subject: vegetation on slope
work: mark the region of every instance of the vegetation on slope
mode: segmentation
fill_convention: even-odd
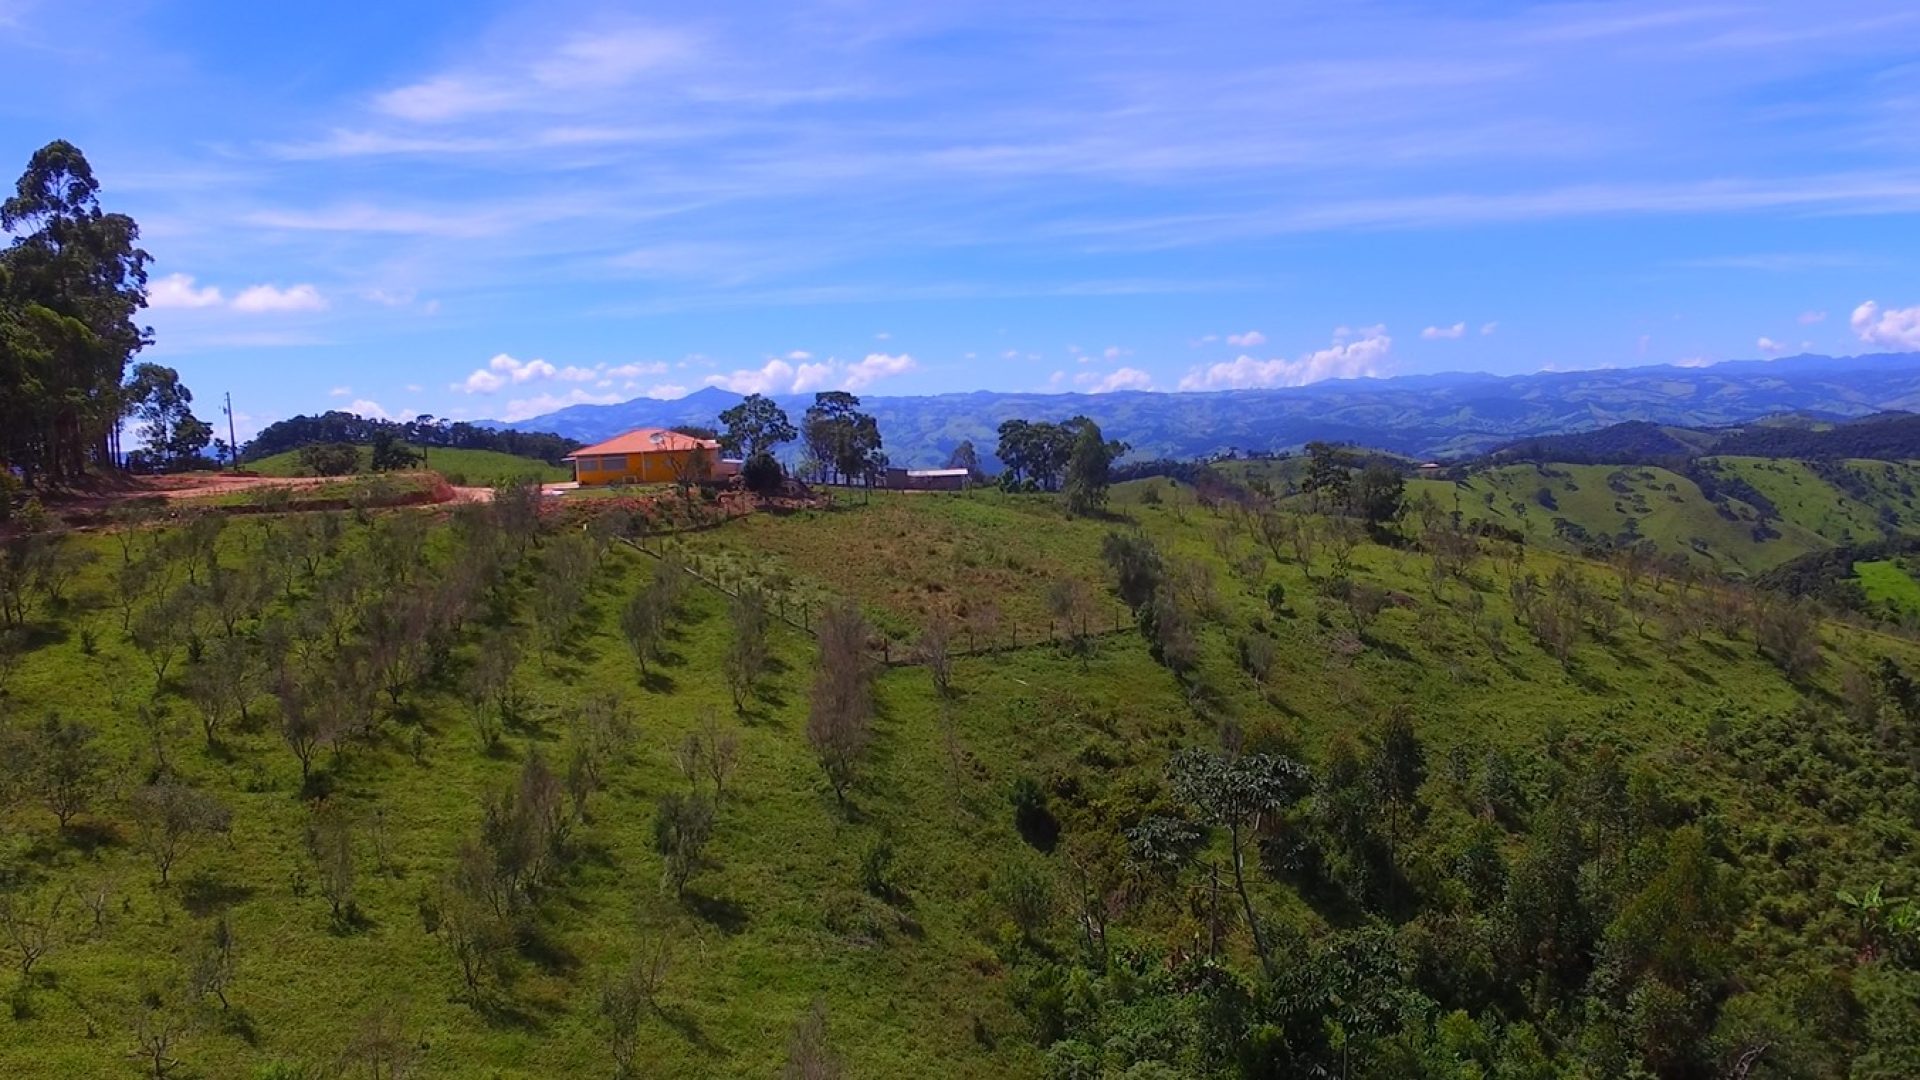
[[[554,465],[539,459],[487,450],[412,445],[408,448],[416,455],[419,467],[439,472],[457,485],[495,486],[530,479],[545,482],[554,482],[572,479],[571,469],[563,465]],[[314,475],[298,450],[290,450],[246,463],[246,469],[264,476],[291,477]],[[372,446],[353,446],[358,462],[354,472],[372,472]]]

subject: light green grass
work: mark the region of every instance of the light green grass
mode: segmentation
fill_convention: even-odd
[[[492,486],[513,480],[530,479],[546,482],[572,480],[570,467],[552,465],[540,460],[489,450],[414,446],[415,453],[424,453],[425,460],[421,467],[437,471],[460,484],[476,486]],[[312,475],[301,466],[298,451],[289,451],[245,463],[245,468],[262,475],[291,477]],[[371,447],[357,446],[362,471],[370,471]]]
[[[1754,983],[1811,956],[1842,964],[1851,953],[1833,890],[1883,878],[1898,896],[1920,887],[1920,869],[1882,847],[1912,836],[1898,806],[1869,805],[1834,818],[1813,802],[1774,805],[1777,785],[1738,775],[1709,733],[1789,710],[1801,697],[1744,637],[1665,640],[1654,625],[1585,638],[1563,668],[1514,627],[1505,569],[1489,558],[1435,594],[1421,553],[1363,544],[1353,574],[1396,595],[1357,651],[1340,606],[1314,595],[1328,571],[1266,556],[1229,516],[1199,510],[1184,491],[1144,506],[1131,486],[1109,519],[1068,518],[1054,497],[884,494],[830,511],[760,515],[682,540],[705,572],[777,579],[803,597],[854,596],[884,633],[909,641],[932,613],[992,602],[1007,623],[1038,628],[1049,584],[1067,576],[1107,588],[1098,548],[1108,530],[1141,528],[1166,554],[1212,573],[1198,675],[1184,687],[1129,633],[1102,638],[1085,663],[1048,646],[959,661],[950,745],[926,673],[903,667],[880,675],[877,742],[849,816],[837,810],[804,741],[811,646],[798,632],[774,630],[778,670],[742,729],[743,757],[690,911],[661,894],[649,822],[655,797],[684,786],[670,753],[708,712],[731,712],[719,667],[728,638],[723,598],[704,588],[691,593],[660,682],[643,690],[617,630],[618,606],[653,570],[652,560],[617,546],[590,588],[572,639],[552,658],[529,653],[518,674],[535,707],[504,760],[480,753],[452,680],[417,687],[380,744],[327,764],[337,795],[364,821],[386,815],[394,870],[379,874],[364,843],[359,857],[366,930],[337,934],[310,890],[295,762],[269,730],[235,733],[221,755],[207,753],[191,726],[168,741],[177,768],[236,807],[236,833],[189,856],[172,890],[158,890],[114,798],[87,819],[118,842],[85,852],[59,840],[46,813],[27,804],[3,814],[5,851],[57,882],[113,878],[125,899],[98,934],[79,932],[44,966],[56,985],[33,992],[31,1019],[0,1018],[0,1076],[87,1077],[124,1072],[131,1043],[122,1013],[146,971],[165,969],[205,921],[180,903],[197,892],[230,909],[241,944],[235,999],[253,1038],[212,1016],[177,1052],[195,1075],[248,1077],[272,1060],[331,1061],[375,1001],[402,1000],[426,1077],[608,1075],[595,1004],[599,981],[633,951],[641,925],[680,926],[679,957],[661,998],[668,1015],[647,1020],[644,1053],[656,1075],[765,1077],[778,1071],[791,1022],[819,996],[851,1076],[1043,1076],[1042,1057],[1008,998],[1019,974],[986,884],[1006,860],[1039,858],[1015,837],[1005,794],[1022,775],[1047,781],[1069,830],[1089,827],[1154,779],[1173,748],[1216,744],[1223,729],[1284,734],[1316,761],[1329,740],[1411,702],[1436,775],[1450,750],[1503,747],[1534,758],[1548,731],[1607,746],[1713,806],[1717,833],[1768,907],[1742,922],[1732,942],[1740,976]],[[569,707],[602,689],[625,693],[640,715],[641,740],[582,830],[577,868],[541,912],[548,952],[526,962],[510,994],[520,1020],[490,1019],[457,1001],[454,964],[422,929],[415,903],[479,823],[481,804],[535,747],[557,756]],[[123,785],[141,782],[145,758],[132,713],[150,698],[189,718],[174,683],[158,686],[102,598],[118,543],[98,534],[73,541],[96,556],[67,609],[40,616],[41,636],[9,688],[12,715],[29,721],[53,709],[105,731]],[[1115,924],[1119,941],[1152,951],[1191,947],[1194,924],[1171,906],[1148,906]],[[883,836],[895,846],[906,900],[889,905],[861,891],[861,857]],[[1276,921],[1314,935],[1330,923],[1289,886],[1260,876],[1255,899]],[[1832,655],[1917,657],[1910,643],[1832,624],[1822,629]],[[1265,687],[1235,667],[1234,637],[1269,633],[1281,647]],[[1619,587],[1601,568],[1534,549],[1517,566],[1542,577],[1569,565],[1607,597]],[[543,571],[536,551],[499,616],[523,627]],[[269,520],[241,520],[222,536],[225,559],[255,559]],[[1490,654],[1472,625],[1471,603],[1503,622],[1504,656]],[[424,765],[402,750],[415,725],[428,735]],[[1607,486],[1582,473],[1563,505]],[[1264,599],[1276,581],[1291,599],[1277,616]],[[1775,861],[1767,845],[1786,829],[1794,852]],[[1074,932],[1061,916],[1056,947],[1068,952]],[[1451,808],[1429,828],[1466,827]],[[364,526],[350,526],[348,548],[370,542]],[[1245,965],[1245,935],[1235,934],[1230,953]],[[82,652],[82,628],[100,644],[96,657]],[[470,627],[457,660],[475,651]]]
[[[1920,614],[1920,584],[1903,564],[1894,560],[1856,561],[1853,571],[1869,601],[1899,615]]]

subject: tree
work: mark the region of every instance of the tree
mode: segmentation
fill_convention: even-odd
[[[1115,574],[1120,598],[1137,613],[1151,602],[1160,585],[1164,570],[1162,558],[1158,550],[1143,533],[1109,532],[1103,541],[1101,554]]]
[[[417,467],[421,456],[392,432],[383,430],[376,433],[373,438],[370,461],[371,468],[376,472],[405,470]]]
[[[1251,754],[1230,758],[1198,750],[1187,750],[1175,755],[1167,768],[1175,796],[1207,824],[1227,829],[1234,884],[1240,899],[1257,954],[1271,976],[1274,967],[1245,881],[1245,849],[1249,839],[1260,831],[1263,821],[1298,800],[1307,791],[1308,775],[1304,766],[1287,758],[1266,754]]]
[[[666,932],[658,932],[644,937],[629,963],[603,985],[599,1005],[601,1017],[607,1022],[617,1080],[626,1080],[637,1075],[636,1063],[640,1047],[638,1027],[645,1011],[659,1011],[658,996],[672,965],[672,939]]]
[[[719,440],[726,451],[750,459],[764,454],[769,455],[779,446],[794,440],[797,432],[784,411],[772,399],[756,393],[748,396],[738,404],[720,414],[719,420],[724,429]]]
[[[172,778],[166,778],[136,789],[130,802],[141,846],[155,865],[161,887],[169,884],[171,870],[181,857],[205,836],[226,833],[231,829],[232,811],[212,795]]]
[[[66,829],[74,817],[87,809],[98,792],[105,763],[103,754],[95,745],[96,731],[87,725],[63,721],[58,714],[50,714],[32,736],[25,772],[27,782],[33,786],[42,802],[55,816],[61,829]]]
[[[743,482],[748,490],[759,496],[768,497],[778,494],[785,481],[784,469],[769,452],[750,455],[743,464],[741,473]]]
[[[683,898],[689,879],[700,867],[705,846],[711,837],[714,823],[714,804],[701,793],[670,792],[659,799],[654,818],[654,844],[656,852],[663,857],[662,887],[670,887],[677,898]]]
[[[1080,516],[1096,513],[1103,509],[1108,497],[1111,463],[1126,449],[1125,444],[1105,441],[1098,425],[1091,420],[1083,419],[1079,425],[1066,471],[1065,494],[1069,513]]]
[[[1398,470],[1383,462],[1375,461],[1363,470],[1353,488],[1353,499],[1357,512],[1370,528],[1380,531],[1399,520],[1404,510],[1405,481]]]
[[[345,809],[330,802],[315,803],[308,825],[307,841],[322,895],[328,902],[330,916],[337,927],[345,927],[354,923],[357,913],[355,899],[356,868],[352,820]]]
[[[194,416],[191,410],[193,395],[180,381],[176,369],[152,363],[142,363],[135,366],[123,393],[130,416],[143,426],[147,458],[157,468],[170,468],[198,459],[211,437],[211,426]]]
[[[1348,503],[1351,484],[1351,479],[1345,454],[1339,448],[1323,442],[1309,442],[1306,448],[1309,458],[1307,474],[1302,483],[1302,489],[1311,496],[1316,511],[1322,509],[1324,499],[1336,510],[1344,510]]]
[[[148,254],[138,247],[139,227],[129,216],[103,211],[98,198],[100,185],[81,150],[59,139],[35,151],[12,196],[0,203],[0,229],[16,235],[13,244],[0,255],[0,460],[21,469],[29,486],[43,478],[58,484],[80,475],[89,463],[111,464],[113,436],[123,412],[122,376],[131,357],[149,343],[148,332],[133,321],[145,302]]]
[[[858,479],[870,483],[873,475],[885,466],[886,458],[881,452],[882,440],[874,417],[859,410],[860,398],[845,391],[819,392],[803,417],[802,434],[808,455],[825,471],[842,483]]]
[[[844,807],[848,788],[852,785],[871,738],[873,708],[870,670],[865,651],[869,629],[857,606],[848,600],[830,606],[822,615],[818,631],[819,650],[807,724],[806,735],[840,804]]]
[[[236,977],[236,941],[228,914],[221,913],[215,919],[193,955],[187,971],[187,985],[190,998],[202,999],[209,995],[215,996],[223,1010],[229,1009],[228,993]]]
[[[946,468],[967,470],[970,480],[977,482],[982,478],[983,474],[977,450],[971,440],[963,440],[951,452],[946,462]]]
[[[322,477],[348,475],[358,471],[360,464],[358,449],[351,444],[340,442],[311,444],[301,447],[297,455],[301,468],[309,474]]]
[[[730,601],[729,613],[732,635],[724,661],[724,672],[737,712],[744,712],[747,701],[753,698],[757,685],[766,668],[769,658],[767,641],[768,617],[764,593],[755,585],[747,584]]]
[[[649,662],[660,657],[664,647],[664,636],[668,614],[667,597],[656,581],[638,587],[622,610],[620,620],[621,631],[639,667],[643,680],[648,676]]]
[[[781,1074],[783,1080],[837,1080],[842,1074],[842,1066],[829,1041],[827,1024],[828,1016],[824,1000],[816,999],[807,1012],[796,1023],[789,1040],[788,1058]]]

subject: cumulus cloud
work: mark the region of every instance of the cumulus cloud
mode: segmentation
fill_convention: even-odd
[[[752,394],[806,393],[829,388],[860,390],[879,380],[914,370],[918,363],[908,354],[891,355],[873,352],[857,362],[844,363],[833,357],[822,361],[802,360],[798,362],[779,357],[771,358],[761,367],[708,376],[704,381],[705,385],[721,387],[737,393]]]
[[[1788,347],[1785,343],[1778,342],[1766,336],[1760,336],[1756,344],[1757,351],[1765,355],[1776,356],[1786,351]]]
[[[182,273],[174,273],[150,282],[148,286],[148,307],[158,309],[195,309],[221,306],[225,302],[221,290],[215,286],[196,287],[194,276]]]
[[[1823,310],[1810,310],[1802,313],[1797,317],[1800,325],[1810,325],[1822,322],[1827,318],[1827,312]]]
[[[298,284],[284,289],[268,284],[247,287],[234,297],[231,306],[236,311],[251,313],[295,312],[324,310],[328,305],[327,300],[311,284]]]
[[[1457,340],[1463,338],[1467,331],[1467,324],[1463,321],[1445,327],[1437,326],[1428,326],[1421,331],[1421,338],[1428,340]]]
[[[1278,358],[1263,360],[1247,355],[1190,371],[1178,384],[1181,390],[1209,390],[1298,386],[1332,378],[1372,377],[1382,373],[1389,357],[1392,341],[1383,324],[1357,329],[1342,327],[1336,330],[1331,346],[1294,359]]]
[[[559,367],[543,359],[522,361],[503,353],[493,357],[485,367],[475,370],[463,381],[452,385],[452,389],[471,394],[487,394],[496,392],[508,386],[552,380],[606,386],[617,380],[629,380],[645,375],[658,375],[668,370],[664,362],[630,363],[618,365],[596,364],[590,367],[574,365]]]
[[[1253,348],[1266,344],[1268,339],[1263,333],[1257,330],[1251,330],[1244,333],[1226,335],[1225,339],[1228,345],[1239,348]],[[1215,335],[1208,335],[1202,338],[1202,342],[1210,342],[1217,339]]]
[[[1122,367],[1108,374],[1094,383],[1090,389],[1091,393],[1106,393],[1124,390],[1151,390],[1152,382],[1151,376],[1145,371],[1130,367]]]
[[[1891,308],[1883,309],[1874,301],[1870,300],[1858,306],[1851,315],[1851,327],[1860,340],[1868,344],[1892,348],[1920,350],[1920,305],[1901,309]]]
[[[356,399],[347,406],[346,411],[365,418],[386,420],[393,419],[377,401],[366,399]]]

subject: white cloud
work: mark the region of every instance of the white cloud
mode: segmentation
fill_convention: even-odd
[[[587,381],[596,377],[596,371],[570,366],[563,371],[544,359],[521,361],[505,353],[494,355],[485,368],[475,369],[463,382],[452,384],[451,388],[468,394],[483,394],[495,392],[510,384],[521,384],[558,377],[570,381]]]
[[[234,297],[231,306],[236,311],[252,313],[312,311],[324,310],[328,305],[326,299],[311,284],[301,284],[282,289],[267,283],[246,288]]]
[[[1252,348],[1266,344],[1268,339],[1263,333],[1257,330],[1252,330],[1239,334],[1228,334],[1225,338],[1227,344],[1240,348]],[[1215,335],[1208,335],[1200,339],[1204,342],[1210,342],[1217,339]]]
[[[1463,338],[1467,333],[1467,324],[1463,321],[1446,327],[1436,326],[1428,326],[1421,331],[1421,338],[1428,340],[1457,340]]]
[[[685,396],[688,391],[688,387],[672,384],[659,384],[648,389],[644,396],[655,399],[664,400],[671,400]]]
[[[392,419],[387,412],[378,402],[366,399],[355,399],[347,407],[346,411],[366,418],[377,419]]]
[[[1262,360],[1244,354],[1233,361],[1218,363],[1191,371],[1179,383],[1181,390],[1207,390],[1298,386],[1332,378],[1373,377],[1384,371],[1393,341],[1382,324],[1355,330],[1345,327],[1337,329],[1331,346],[1292,360],[1281,358]]]
[[[833,388],[860,390],[879,380],[914,370],[918,363],[908,354],[891,355],[873,352],[857,362],[843,363],[833,357],[823,361],[802,360],[796,363],[788,358],[772,357],[761,367],[708,376],[704,385],[719,386],[737,393],[750,394],[804,393]]]
[[[1110,362],[1131,354],[1131,350],[1125,349],[1118,346],[1109,346],[1103,352],[1103,357]]]
[[[333,387],[329,392],[329,396],[336,397],[345,397],[351,394],[351,387],[345,385]]]
[[[195,309],[219,306],[225,301],[220,289],[211,285],[196,288],[194,276],[181,273],[174,273],[150,282],[148,288],[148,306],[157,309]]]
[[[1851,327],[1859,338],[1865,343],[1893,348],[1920,350],[1920,305],[1902,309],[1881,309],[1875,301],[1870,300],[1856,307],[1851,317]]]
[[[419,393],[423,391],[423,386],[419,384],[408,384],[403,388],[410,393]]]
[[[1788,345],[1776,341],[1766,336],[1761,336],[1756,343],[1756,349],[1764,355],[1776,356],[1786,351]]]
[[[1129,367],[1122,367],[1108,374],[1093,385],[1090,390],[1091,393],[1106,393],[1123,390],[1151,390],[1152,378],[1148,373],[1140,369]]]
[[[874,338],[879,341],[887,341],[891,339],[892,335],[890,332],[884,331],[875,333]]]
[[[1481,336],[1492,336],[1497,330],[1500,324],[1496,321],[1490,321],[1482,325],[1479,332]]]
[[[813,359],[813,354],[805,350],[800,350],[796,349],[791,351],[786,354],[786,359],[795,362],[805,362]]]
[[[858,390],[878,380],[909,372],[917,367],[916,361],[908,354],[889,355],[882,353],[871,353],[857,363],[847,366],[843,382],[848,390]]]
[[[1689,356],[1675,361],[1673,366],[1684,368],[1701,368],[1711,366],[1718,361],[1704,356]]]
[[[1800,325],[1812,325],[1825,321],[1828,312],[1821,310],[1810,310],[1802,313],[1797,317]]]
[[[653,375],[664,374],[668,369],[666,362],[651,362],[649,363],[630,363],[604,368],[605,376],[618,379],[631,379],[643,375]]]

